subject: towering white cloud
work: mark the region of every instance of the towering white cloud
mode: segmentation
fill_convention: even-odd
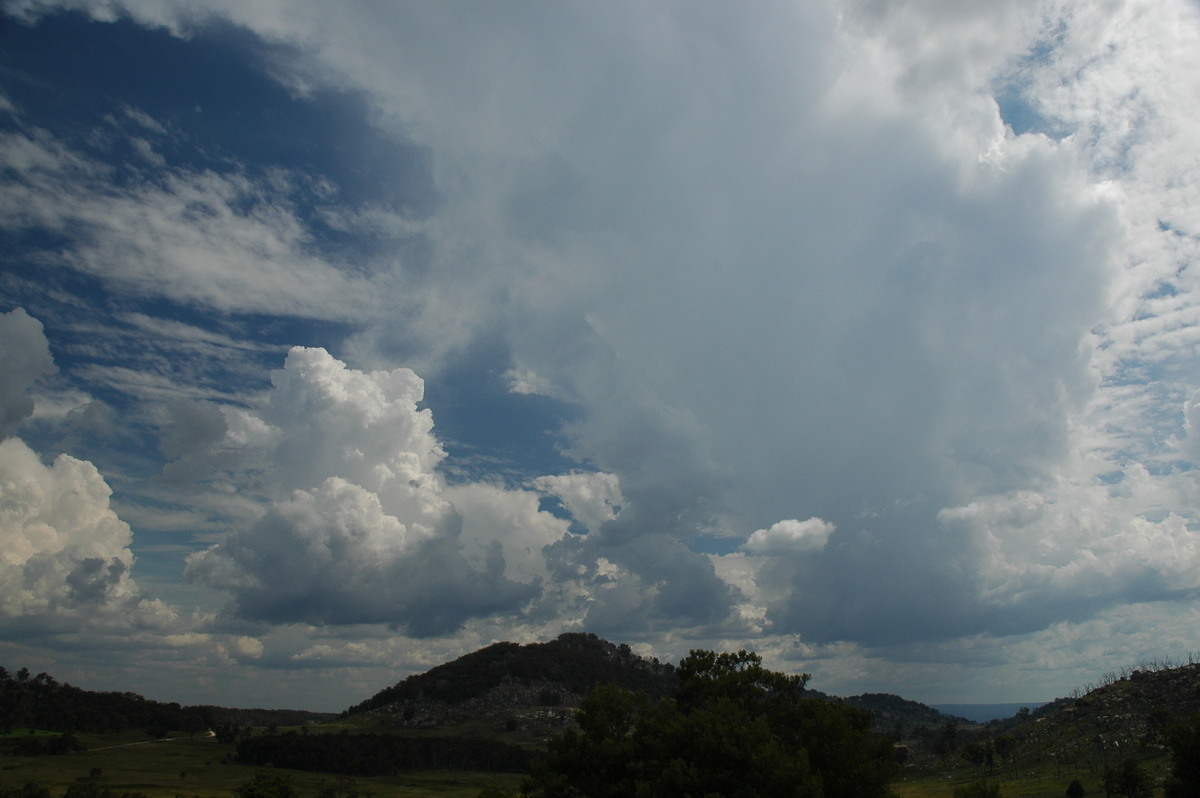
[[[192,580],[232,593],[237,616],[276,623],[345,624],[385,623],[419,636],[453,632],[470,618],[501,612],[516,616],[539,592],[540,548],[563,534],[566,526],[537,511],[536,504],[499,491],[480,497],[477,489],[462,488],[456,493],[473,512],[466,534],[460,509],[455,507],[436,467],[446,455],[434,435],[431,411],[418,408],[425,386],[410,369],[368,372],[351,369],[322,349],[292,348],[282,369],[272,374],[273,389],[261,411],[228,411],[237,424],[218,423],[206,448],[192,454],[186,471],[195,474],[197,462],[207,463],[201,474],[224,461],[235,466],[225,472],[230,487],[269,500],[265,514],[229,534],[222,542],[189,558],[187,573]],[[492,510],[516,502],[517,518],[540,522],[531,529]]]
[[[0,533],[3,537],[4,583],[0,593],[5,618],[34,614],[74,614],[86,609],[119,611],[142,600],[129,574],[134,561],[130,550],[131,530],[109,507],[110,490],[92,464],[61,454],[50,467],[42,465],[36,454],[17,438],[0,442],[0,479],[5,501]]]
[[[98,635],[141,629],[167,631],[176,619],[173,609],[147,595],[133,580],[132,530],[110,507],[111,488],[92,464],[61,453],[48,467],[22,439],[11,437],[0,441],[0,626],[9,639],[52,637],[59,634],[77,635],[86,631]],[[20,308],[0,316],[0,363],[6,374],[0,408],[5,426],[14,425],[33,411],[33,401],[25,394],[38,377],[55,371],[41,324]]]

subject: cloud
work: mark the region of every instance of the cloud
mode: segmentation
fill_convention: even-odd
[[[158,167],[153,178],[134,172],[115,182],[112,165],[75,150],[43,129],[0,132],[0,156],[10,165],[4,176],[0,221],[9,230],[66,236],[73,244],[48,257],[56,264],[96,276],[124,292],[204,305],[227,312],[258,312],[348,320],[372,313],[378,293],[369,280],[342,270],[310,253],[312,240],[296,209],[296,202],[313,194],[304,177],[279,170],[257,179],[244,173]]]
[[[558,498],[573,517],[589,530],[599,530],[603,524],[616,518],[624,501],[617,477],[613,474],[577,471],[569,474],[539,477],[534,480],[534,486],[539,490]]]
[[[95,636],[145,630],[161,634],[177,622],[175,610],[143,592],[132,579],[131,529],[109,507],[110,490],[92,464],[62,454],[49,466],[43,466],[36,454],[17,438],[0,441],[0,477],[6,504],[0,523],[3,554],[0,558],[0,622],[8,636],[23,638],[84,633]]]
[[[455,519],[448,519],[438,530],[408,527],[383,511],[377,496],[347,481],[332,477],[316,490],[296,492],[290,500],[277,502],[259,523],[188,560],[188,577],[234,593],[239,617],[275,623],[347,624],[380,622],[403,628],[418,636],[450,633],[469,618],[498,611],[512,611],[537,593],[533,587],[506,579],[504,557],[497,543],[491,547],[481,568],[466,561],[458,550]]]
[[[835,530],[835,526],[817,518],[811,518],[806,521],[786,520],[778,522],[766,529],[760,529],[751,534],[743,547],[745,551],[759,556],[792,554],[808,551],[819,551],[827,545],[830,536]]]
[[[0,391],[0,435],[11,433],[18,424],[34,412],[34,402],[28,393],[38,379],[56,372],[41,323],[31,317],[21,307],[0,315],[0,370],[5,376]]]
[[[339,625],[385,623],[419,636],[451,633],[469,619],[499,612],[517,615],[539,592],[540,548],[564,534],[566,525],[537,510],[534,496],[468,485],[448,492],[436,468],[446,455],[434,435],[431,411],[417,408],[425,390],[421,379],[409,369],[367,372],[351,369],[322,350],[296,347],[272,378],[273,388],[260,411],[224,412],[205,406],[179,417],[185,433],[208,444],[181,459],[185,473],[209,475],[219,467],[230,487],[267,500],[266,513],[188,560],[187,577],[233,595],[233,615],[256,621]],[[454,497],[472,512],[466,523]]]
[[[976,548],[970,562],[985,604],[1023,616],[1021,632],[1038,628],[1056,618],[1080,618],[1097,608],[1127,601],[1162,601],[1199,588],[1200,550],[1188,525],[1196,482],[1190,471],[1169,478],[1153,477],[1142,464],[1133,464],[1117,479],[1083,485],[1063,485],[1043,493],[1021,492],[977,500],[965,506],[942,510],[938,518],[953,534],[969,536]]]
[[[0,624],[8,638],[51,639],[59,635],[100,637],[139,631],[163,632],[177,621],[176,611],[139,588],[133,579],[132,529],[110,508],[111,489],[92,463],[60,453],[48,467],[21,438],[9,437],[0,441],[0,489],[5,501],[0,516]],[[19,308],[0,316],[0,364],[8,374],[0,401],[0,417],[7,431],[32,413],[35,406],[26,394],[38,378],[56,371],[41,323]]]
[[[1046,647],[1045,630],[1119,616],[1124,604],[1194,604],[1197,345],[1197,192],[1195,7],[1184,2],[1067,3],[835,0],[746,12],[716,2],[680,8],[629,3],[488,10],[452,5],[335,8],[326,3],[208,3],[205,13],[253,31],[276,77],[299,95],[326,87],[361,93],[379,126],[427,151],[439,201],[426,218],[334,199],[340,186],[285,164],[267,172],[248,162],[220,172],[176,164],[166,143],[174,128],[127,105],[111,127],[145,157],[126,159],[118,182],[104,157],[32,126],[5,133],[6,229],[59,231],[71,240],[52,261],[137,298],[164,297],[205,313],[306,317],[359,328],[337,351],[355,370],[317,348],[294,350],[268,387],[257,370],[271,352],[160,319],[127,315],[138,336],[167,333],[192,355],[226,351],[241,391],[152,368],[113,363],[103,384],[166,403],[159,412],[167,482],[233,530],[191,560],[192,578],[233,596],[232,612],[257,621],[328,628],[363,623],[397,625],[418,636],[577,625],[670,648],[686,637],[757,642],[797,657],[847,655],[847,680],[870,671],[872,656],[970,658],[971,645]],[[492,357],[471,378],[505,384],[514,400],[571,403],[556,443],[580,468],[520,475],[524,490],[474,481],[445,485],[454,465],[436,436],[415,368],[433,383],[483,349]],[[190,3],[79,4],[197,37],[208,22]],[[326,245],[317,229],[421,241],[419,256],[395,241],[368,256]],[[108,589],[121,575],[89,566],[75,578],[80,596]],[[339,655],[340,643],[303,641],[287,652]],[[538,499],[558,501],[586,533],[539,509]],[[727,543],[727,554],[699,554],[700,540]],[[441,571],[454,595],[428,580]]]

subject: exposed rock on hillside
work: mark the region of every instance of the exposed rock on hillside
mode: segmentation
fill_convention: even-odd
[[[1138,670],[1078,697],[1059,699],[1038,709],[1025,720],[1008,721],[995,725],[1014,737],[1023,748],[1045,749],[1049,755],[1068,761],[1080,758],[1110,759],[1137,751],[1160,752],[1165,750],[1164,733],[1172,722],[1200,712],[1200,664],[1194,664],[1154,671]]]

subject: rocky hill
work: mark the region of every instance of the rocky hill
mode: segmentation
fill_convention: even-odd
[[[417,729],[469,725],[547,733],[571,723],[575,706],[598,684],[609,683],[628,690],[643,691],[656,698],[673,695],[677,685],[673,666],[635,655],[627,645],[611,643],[592,634],[567,633],[550,642],[530,644],[497,643],[420,674],[413,675],[345,711],[344,716],[370,716],[386,724]],[[925,705],[893,695],[872,693],[843,699],[810,689],[806,693],[816,700],[842,701],[874,713],[876,731],[897,740],[926,739],[948,722],[968,724],[964,719],[951,717]]]
[[[1026,715],[988,724],[987,731],[992,738],[1002,740],[1011,757],[1018,761],[1034,762],[1050,759],[1066,767],[1102,767],[1128,756],[1152,756],[1166,752],[1165,732],[1173,722],[1185,720],[1200,712],[1200,662],[1186,665],[1152,670],[1134,669],[1082,695],[1058,699]]]
[[[662,698],[673,693],[676,683],[673,666],[634,654],[628,645],[611,643],[592,634],[567,633],[550,642],[529,644],[498,643],[407,678],[345,711],[346,716],[370,714],[385,717],[401,725],[417,728],[459,724],[471,721],[519,720],[537,716],[543,726],[569,724],[573,708],[595,685],[609,683]]]

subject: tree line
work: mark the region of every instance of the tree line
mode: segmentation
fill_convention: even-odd
[[[151,730],[202,731],[213,722],[212,713],[205,707],[184,707],[177,703],[156,702],[131,692],[93,692],[62,683],[45,673],[31,675],[26,667],[13,674],[0,666],[0,736],[8,736],[17,728],[78,732],[110,733],[132,728]]]
[[[44,672],[32,675],[26,667],[13,673],[0,665],[0,737],[8,737],[16,728],[65,732],[111,733],[131,729],[144,730],[149,736],[161,737],[170,732],[194,733],[234,724],[249,726],[300,725],[309,721],[333,718],[333,713],[318,713],[295,710],[236,709],[205,705],[186,706],[173,702],[157,702],[132,692],[99,692],[85,690],[59,681]]]

